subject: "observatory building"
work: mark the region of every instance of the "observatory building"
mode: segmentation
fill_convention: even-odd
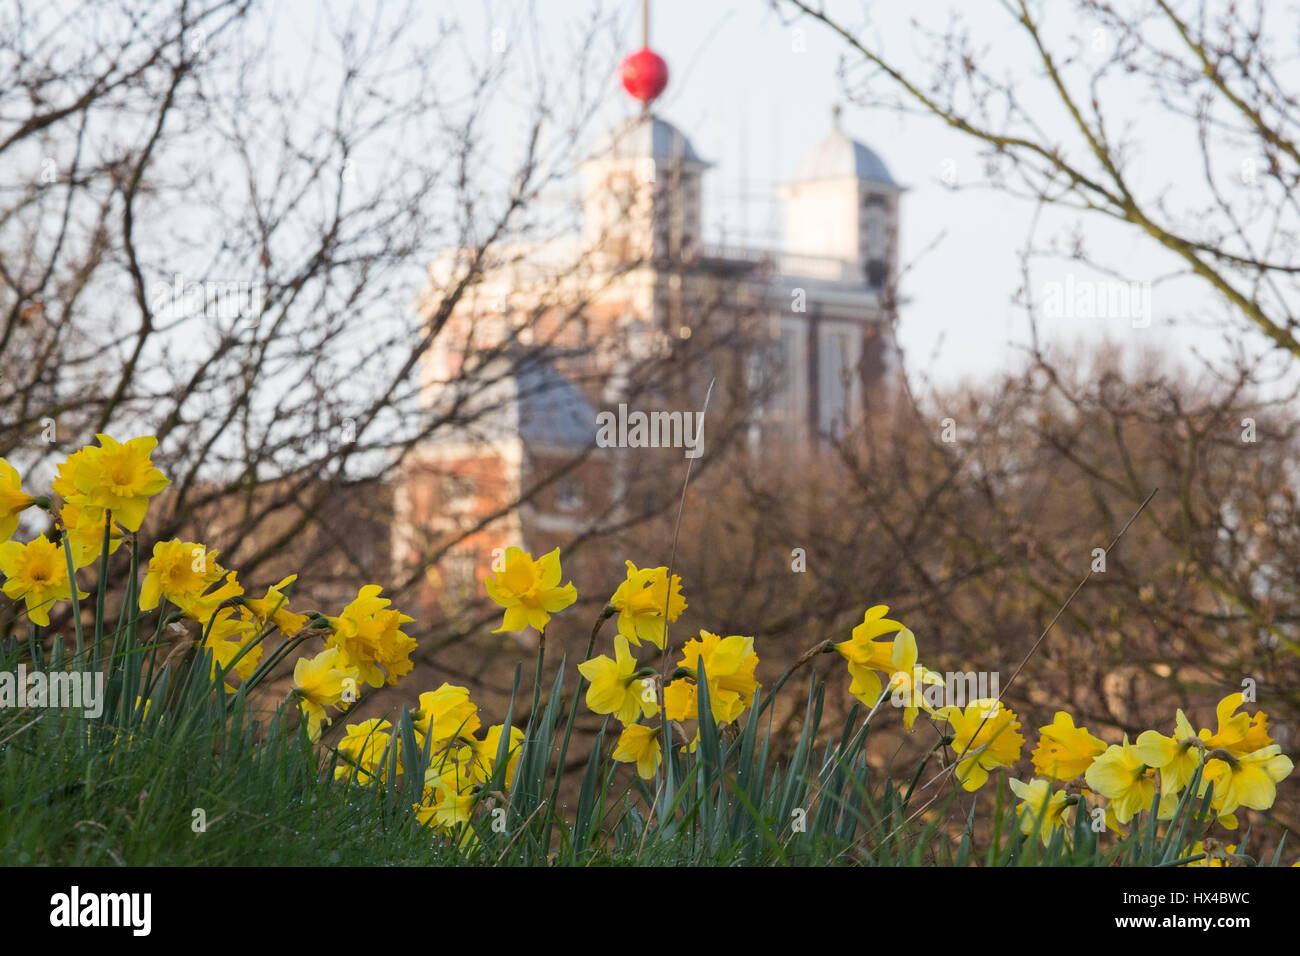
[[[439,540],[456,541],[427,579],[442,605],[473,596],[494,557],[510,544],[538,554],[583,534],[638,501],[637,482],[654,480],[646,459],[602,446],[597,432],[602,413],[640,409],[674,409],[687,416],[700,409],[711,382],[717,382],[709,412],[709,428],[739,386],[752,385],[741,431],[751,454],[788,455],[790,447],[815,447],[838,437],[891,390],[901,367],[894,331],[900,188],[877,153],[845,132],[835,109],[824,137],[805,152],[792,180],[779,188],[784,214],[779,248],[715,247],[702,240],[708,163],[683,132],[652,108],[667,82],[667,66],[654,52],[643,48],[623,62],[623,84],[642,108],[604,135],[577,172],[581,185],[581,229],[561,239],[497,250],[442,326],[423,375],[426,401],[463,426],[446,428],[407,463],[396,496],[395,558],[409,562]],[[448,288],[466,266],[464,250],[450,250],[430,264],[431,289]],[[438,303],[432,298],[423,308],[433,322]]]

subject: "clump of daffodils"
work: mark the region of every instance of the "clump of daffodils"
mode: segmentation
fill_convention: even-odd
[[[158,441],[149,435],[121,442],[101,433],[97,444],[76,450],[57,466],[50,497],[40,498],[23,490],[19,472],[7,461],[0,459],[0,568],[5,596],[23,603],[31,624],[47,628],[53,607],[89,595],[75,586],[76,572],[113,556],[126,537],[140,533],[151,501],[170,484],[151,459]],[[154,543],[140,581],[138,605],[141,612],[175,613],[199,626],[201,650],[210,657],[213,680],[221,673],[225,691],[232,694],[260,675],[268,638],[277,633],[285,643],[295,642],[314,617],[290,608],[290,590],[297,577],[293,574],[266,588],[261,598],[248,595],[236,572],[218,562],[219,552],[198,541],[175,538]],[[330,630],[326,651],[295,661],[292,698],[313,741],[329,721],[327,711],[355,701],[357,681],[376,686],[393,683],[411,669],[415,641],[399,629],[413,619],[390,608],[377,585],[367,585],[336,618],[315,617]],[[13,540],[23,510],[41,507],[55,517],[52,532],[25,542]]]
[[[478,711],[467,688],[444,683],[434,690],[420,694],[418,707],[410,715],[416,748],[428,762],[415,791],[420,798],[411,805],[418,822],[448,836],[470,823],[479,805],[495,798],[490,788],[500,766],[500,792],[510,792],[525,734],[520,728],[498,724],[483,730]],[[401,758],[400,736],[389,721],[375,718],[346,726],[344,736],[334,749],[338,760],[334,771],[336,779],[346,779],[362,786],[399,786],[408,771]]]
[[[421,695],[421,706],[416,718],[425,714],[430,702],[446,704],[449,698],[458,702],[449,709],[443,708],[441,720],[433,716],[417,724],[417,740],[430,757],[424,777],[421,801],[413,806],[419,822],[450,833],[460,824],[468,823],[479,804],[492,798],[488,787],[499,765],[504,764],[501,782],[502,791],[507,794],[512,786],[525,735],[520,728],[500,724],[491,726],[480,738],[476,732],[480,724],[475,705],[469,701],[468,689],[444,684],[437,691]]]
[[[753,648],[753,637],[735,635],[724,637],[702,630],[698,638],[687,641],[677,664],[678,672],[688,672],[671,682],[665,690],[665,709],[668,719],[675,722],[698,721],[699,693],[696,676],[702,667],[707,685],[710,713],[714,722],[720,727],[737,722],[745,710],[750,707],[760,685],[754,676],[759,660]],[[690,745],[692,750],[700,737],[698,732]]]
[[[678,575],[669,576],[667,567],[640,569],[628,560],[627,575],[607,604],[618,616],[614,660],[602,654],[579,665],[579,671],[590,683],[585,702],[594,713],[611,715],[624,725],[612,755],[613,761],[634,764],[640,778],[654,778],[662,758],[664,723],[652,726],[645,721],[660,715],[655,669],[639,666],[629,647],[643,640],[665,651],[666,624],[675,621],[686,608]],[[698,676],[702,668],[707,682],[711,716],[719,727],[736,722],[751,703],[760,685],[754,676],[758,661],[751,636],[720,636],[701,629],[699,636],[684,643],[675,673],[680,674],[663,688],[663,717],[673,725],[698,720]],[[700,735],[689,746],[693,750]]]
[[[195,624],[215,695],[250,693],[308,640],[322,643],[292,660],[292,686],[284,700],[311,744],[332,756],[335,778],[363,787],[400,787],[417,820],[442,835],[472,839],[476,814],[511,793],[526,731],[505,722],[486,727],[468,688],[444,683],[422,694],[397,725],[385,717],[346,722],[363,689],[393,687],[413,670],[417,639],[405,631],[414,619],[395,607],[378,584],[366,584],[335,616],[290,607],[296,574],[250,591],[204,542],[178,538],[153,543],[139,580],[138,609],[167,623],[176,616]],[[922,663],[917,637],[883,605],[873,605],[843,641],[818,644],[796,667],[820,650],[837,652],[849,673],[848,693],[869,708],[868,722],[889,698],[909,731],[923,714],[936,723],[945,771],[966,791],[980,790],[998,775],[1006,775],[1024,837],[1068,841],[1083,813],[1100,815],[1107,828],[1121,832],[1144,812],[1169,821],[1193,799],[1209,806],[1218,825],[1235,831],[1241,809],[1267,811],[1294,765],[1269,734],[1269,718],[1241,693],[1228,694],[1217,705],[1214,728],[1198,727],[1179,709],[1168,726],[1107,743],[1062,710],[1038,730],[1028,780],[1014,776],[1027,744],[1020,719],[999,696],[971,701],[948,701],[944,679]],[[664,566],[641,568],[629,561],[593,632],[591,652],[604,620],[616,618],[612,644],[578,664],[587,709],[622,725],[608,759],[630,765],[643,781],[656,778],[671,740],[687,741],[683,754],[697,750],[702,702],[707,698],[706,724],[735,729],[753,710],[760,685],[755,637],[699,630],[674,651],[668,629],[688,610],[680,578]],[[18,470],[0,458],[0,572],[5,596],[22,607],[34,631],[49,626],[52,609],[87,597],[77,583],[78,571],[108,561],[128,539],[133,562],[151,501],[170,484],[152,460],[157,440],[147,435],[121,442],[101,434],[97,444],[78,449],[59,465],[47,497],[25,490]],[[539,676],[550,619],[577,602],[576,587],[564,581],[559,548],[539,557],[512,546],[484,582],[485,593],[505,611],[497,632],[539,631]],[[1191,834],[1188,855],[1211,867],[1239,862],[1236,844]],[[25,541],[15,539],[23,512],[39,507],[55,519],[52,531]],[[325,729],[342,714],[344,725],[336,744],[324,743]],[[417,753],[420,767],[406,766]]]
[[[1196,797],[1202,797],[1212,787],[1211,805],[1219,822],[1230,829],[1237,826],[1233,812],[1241,805],[1267,810],[1275,798],[1275,784],[1292,770],[1290,759],[1281,756],[1266,733],[1267,717],[1261,712],[1254,716],[1233,713],[1243,702],[1241,693],[1226,697],[1218,706],[1219,732],[1204,730],[1197,733],[1181,709],[1175,716],[1173,735],[1167,736],[1155,730],[1144,731],[1133,743],[1125,736],[1122,743],[1110,745],[1090,762],[1083,775],[1089,789],[1108,800],[1107,811],[1117,825],[1125,825],[1158,798],[1158,817],[1169,820],[1175,812],[1185,789],[1201,770],[1201,781]]]
[[[1158,819],[1172,820],[1191,782],[1198,778],[1197,799],[1210,795],[1210,805],[1219,824],[1235,830],[1237,809],[1268,810],[1276,799],[1276,785],[1293,771],[1293,763],[1269,737],[1267,714],[1240,712],[1245,697],[1235,692],[1218,703],[1216,730],[1195,729],[1182,710],[1176,712],[1172,735],[1150,730],[1110,745],[1077,724],[1068,712],[1056,712],[1052,723],[1042,727],[1031,758],[1035,776],[1026,782],[1011,777],[1009,784],[1016,798],[1020,829],[1027,835],[1036,832],[1047,846],[1056,830],[1067,829],[1066,809],[1098,797],[1106,828],[1121,832],[1137,816],[1155,805]],[[942,694],[943,678],[919,664],[915,636],[902,623],[888,617],[888,607],[879,604],[868,609],[847,640],[834,645],[848,667],[851,694],[874,709],[892,694],[894,705],[904,709],[904,725],[909,728],[921,710],[949,726],[943,741],[953,752],[952,774],[964,789],[971,791],[984,787],[995,770],[1013,771],[1026,744],[1017,715],[998,699],[977,700],[964,705],[932,706],[931,697]]]

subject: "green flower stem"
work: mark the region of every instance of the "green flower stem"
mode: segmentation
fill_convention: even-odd
[[[579,670],[564,736],[559,753],[554,784],[550,801],[552,810],[557,805],[566,756],[574,726],[585,679]],[[607,605],[593,627],[583,661],[590,659],[598,635],[605,622],[616,613],[616,609]],[[554,817],[553,811],[548,820],[544,836],[543,846],[548,848]]]
[[[300,633],[287,639],[268,655],[267,659],[259,664],[246,683],[250,690],[258,686],[271,670],[285,659],[290,653],[313,635]],[[264,636],[269,636],[269,628]]]
[[[543,678],[543,673],[545,654],[545,628],[539,632],[538,650],[531,707],[528,722],[528,729],[530,737],[539,713],[541,698],[541,685]]]
[[[154,688],[157,657],[162,644],[162,635],[169,608],[167,599],[163,597],[158,608],[158,619],[149,649],[148,667],[141,685],[140,694],[143,700],[148,700]]]
[[[75,634],[76,648],[74,668],[79,671],[84,668],[85,640],[81,617],[76,579],[66,525],[63,526],[63,545],[65,553],[69,583],[70,599]]]
[[[108,575],[109,555],[109,544],[111,539],[112,521],[112,512],[106,509],[104,534],[102,539],[97,587],[93,653],[92,658],[96,663],[96,667],[105,666],[107,662],[100,663],[100,653],[103,642],[104,609]],[[69,546],[65,535],[65,550]]]
[[[119,716],[124,723],[127,715],[133,711],[135,703],[129,692],[132,686],[138,686],[140,667],[129,655],[134,646],[137,626],[128,623],[136,608],[138,600],[139,544],[137,535],[132,535],[130,565],[118,621],[107,656],[108,674],[112,676],[114,666],[118,667],[124,676],[122,693],[119,702]],[[123,641],[123,658],[119,663],[118,650],[119,640]]]

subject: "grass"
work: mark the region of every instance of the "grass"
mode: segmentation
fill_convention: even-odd
[[[505,760],[483,790],[499,807],[478,812],[471,827],[446,837],[417,824],[402,780],[423,778],[408,771],[394,787],[362,786],[333,774],[339,756],[324,762],[300,727],[290,729],[279,715],[259,725],[242,690],[228,700],[201,655],[173,682],[165,672],[153,695],[169,704],[144,712],[119,692],[132,663],[156,649],[128,642],[110,663],[109,705],[98,720],[74,712],[5,710],[0,717],[0,844],[6,864],[107,865],[847,865],[1168,865],[1190,859],[1185,851],[1206,827],[1208,805],[1189,800],[1161,835],[1147,814],[1121,839],[1099,839],[1076,806],[1070,844],[1060,830],[1048,847],[1020,833],[997,779],[980,793],[959,836],[945,828],[953,798],[942,800],[928,818],[907,823],[924,767],[918,769],[907,789],[873,777],[864,754],[869,729],[857,708],[832,740],[819,744],[823,689],[816,687],[807,700],[803,732],[793,752],[780,758],[770,748],[770,732],[756,700],[753,716],[734,739],[723,739],[701,700],[701,736],[694,756],[674,749],[659,793],[609,758],[610,741],[603,730],[594,745],[573,808],[559,805],[553,767],[566,739],[568,715],[561,712],[563,666],[521,752],[512,788],[504,789]],[[992,832],[986,847],[975,845],[976,806],[993,802]],[[0,668],[11,670],[32,651],[9,639],[0,650]],[[402,761],[406,768],[427,766],[429,757],[407,743]],[[403,712],[397,726],[410,733],[410,714]],[[56,658],[28,663],[58,667]]]

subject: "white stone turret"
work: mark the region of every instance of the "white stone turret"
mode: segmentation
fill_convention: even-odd
[[[848,265],[846,274],[855,278],[857,284],[874,289],[883,288],[897,267],[898,197],[904,189],[895,183],[882,160],[867,146],[848,137],[840,127],[837,108],[832,132],[800,160],[795,179],[779,191],[785,202],[784,250],[791,255],[840,260]]]

